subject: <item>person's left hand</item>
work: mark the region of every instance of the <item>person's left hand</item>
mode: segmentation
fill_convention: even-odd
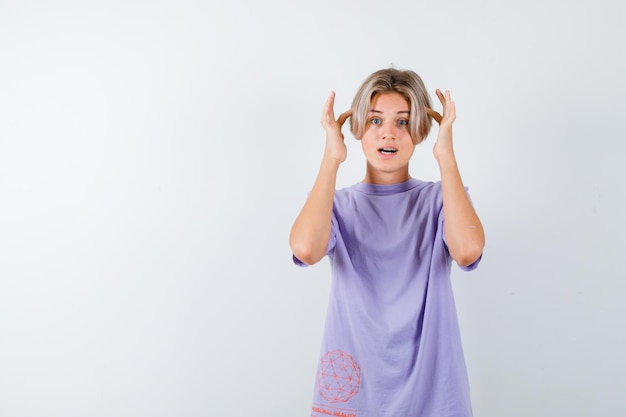
[[[450,91],[446,90],[444,94],[437,88],[436,93],[443,107],[443,116],[439,122],[439,129],[436,142],[434,146],[433,153],[438,162],[442,156],[453,155],[452,126],[456,118],[456,111],[455,104],[451,99]]]

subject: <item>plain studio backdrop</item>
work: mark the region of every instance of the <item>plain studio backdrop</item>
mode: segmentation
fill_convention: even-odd
[[[461,171],[486,230],[487,244],[480,269],[466,274],[455,266],[452,274],[476,417],[621,416],[626,415],[625,306],[626,278],[622,265],[626,246],[625,208],[624,43],[626,32],[619,1],[398,1],[223,2],[211,1],[0,1],[0,416],[309,416],[330,280],[328,260],[304,270],[292,265],[288,239],[290,227],[313,183],[323,151],[324,133],[318,119],[330,90],[337,91],[337,113],[346,109],[363,79],[375,70],[390,66],[413,69],[422,76],[433,98],[435,88],[450,89],[456,102],[455,147]],[[345,128],[349,157],[340,170],[338,188],[360,182],[366,168],[359,144]],[[439,180],[432,150],[437,128],[417,150],[411,163],[411,175],[426,180]]]

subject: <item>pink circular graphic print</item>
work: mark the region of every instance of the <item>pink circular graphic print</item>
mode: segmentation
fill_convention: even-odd
[[[360,368],[352,356],[340,350],[334,350],[327,353],[321,358],[318,373],[318,387],[320,395],[326,400],[332,403],[345,402],[355,396],[358,392],[360,384]]]

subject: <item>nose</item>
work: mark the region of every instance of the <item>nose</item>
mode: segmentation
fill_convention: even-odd
[[[386,124],[383,129],[381,139],[396,139],[397,137],[397,128],[398,127],[393,124]]]

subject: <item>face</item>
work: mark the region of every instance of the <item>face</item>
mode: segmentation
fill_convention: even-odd
[[[369,114],[367,119],[364,133],[361,139],[362,147],[367,160],[367,170],[365,182],[374,183],[396,183],[405,181],[409,179],[408,164],[415,148],[408,129],[410,106],[409,102],[401,95],[395,92],[377,94],[372,100]]]

